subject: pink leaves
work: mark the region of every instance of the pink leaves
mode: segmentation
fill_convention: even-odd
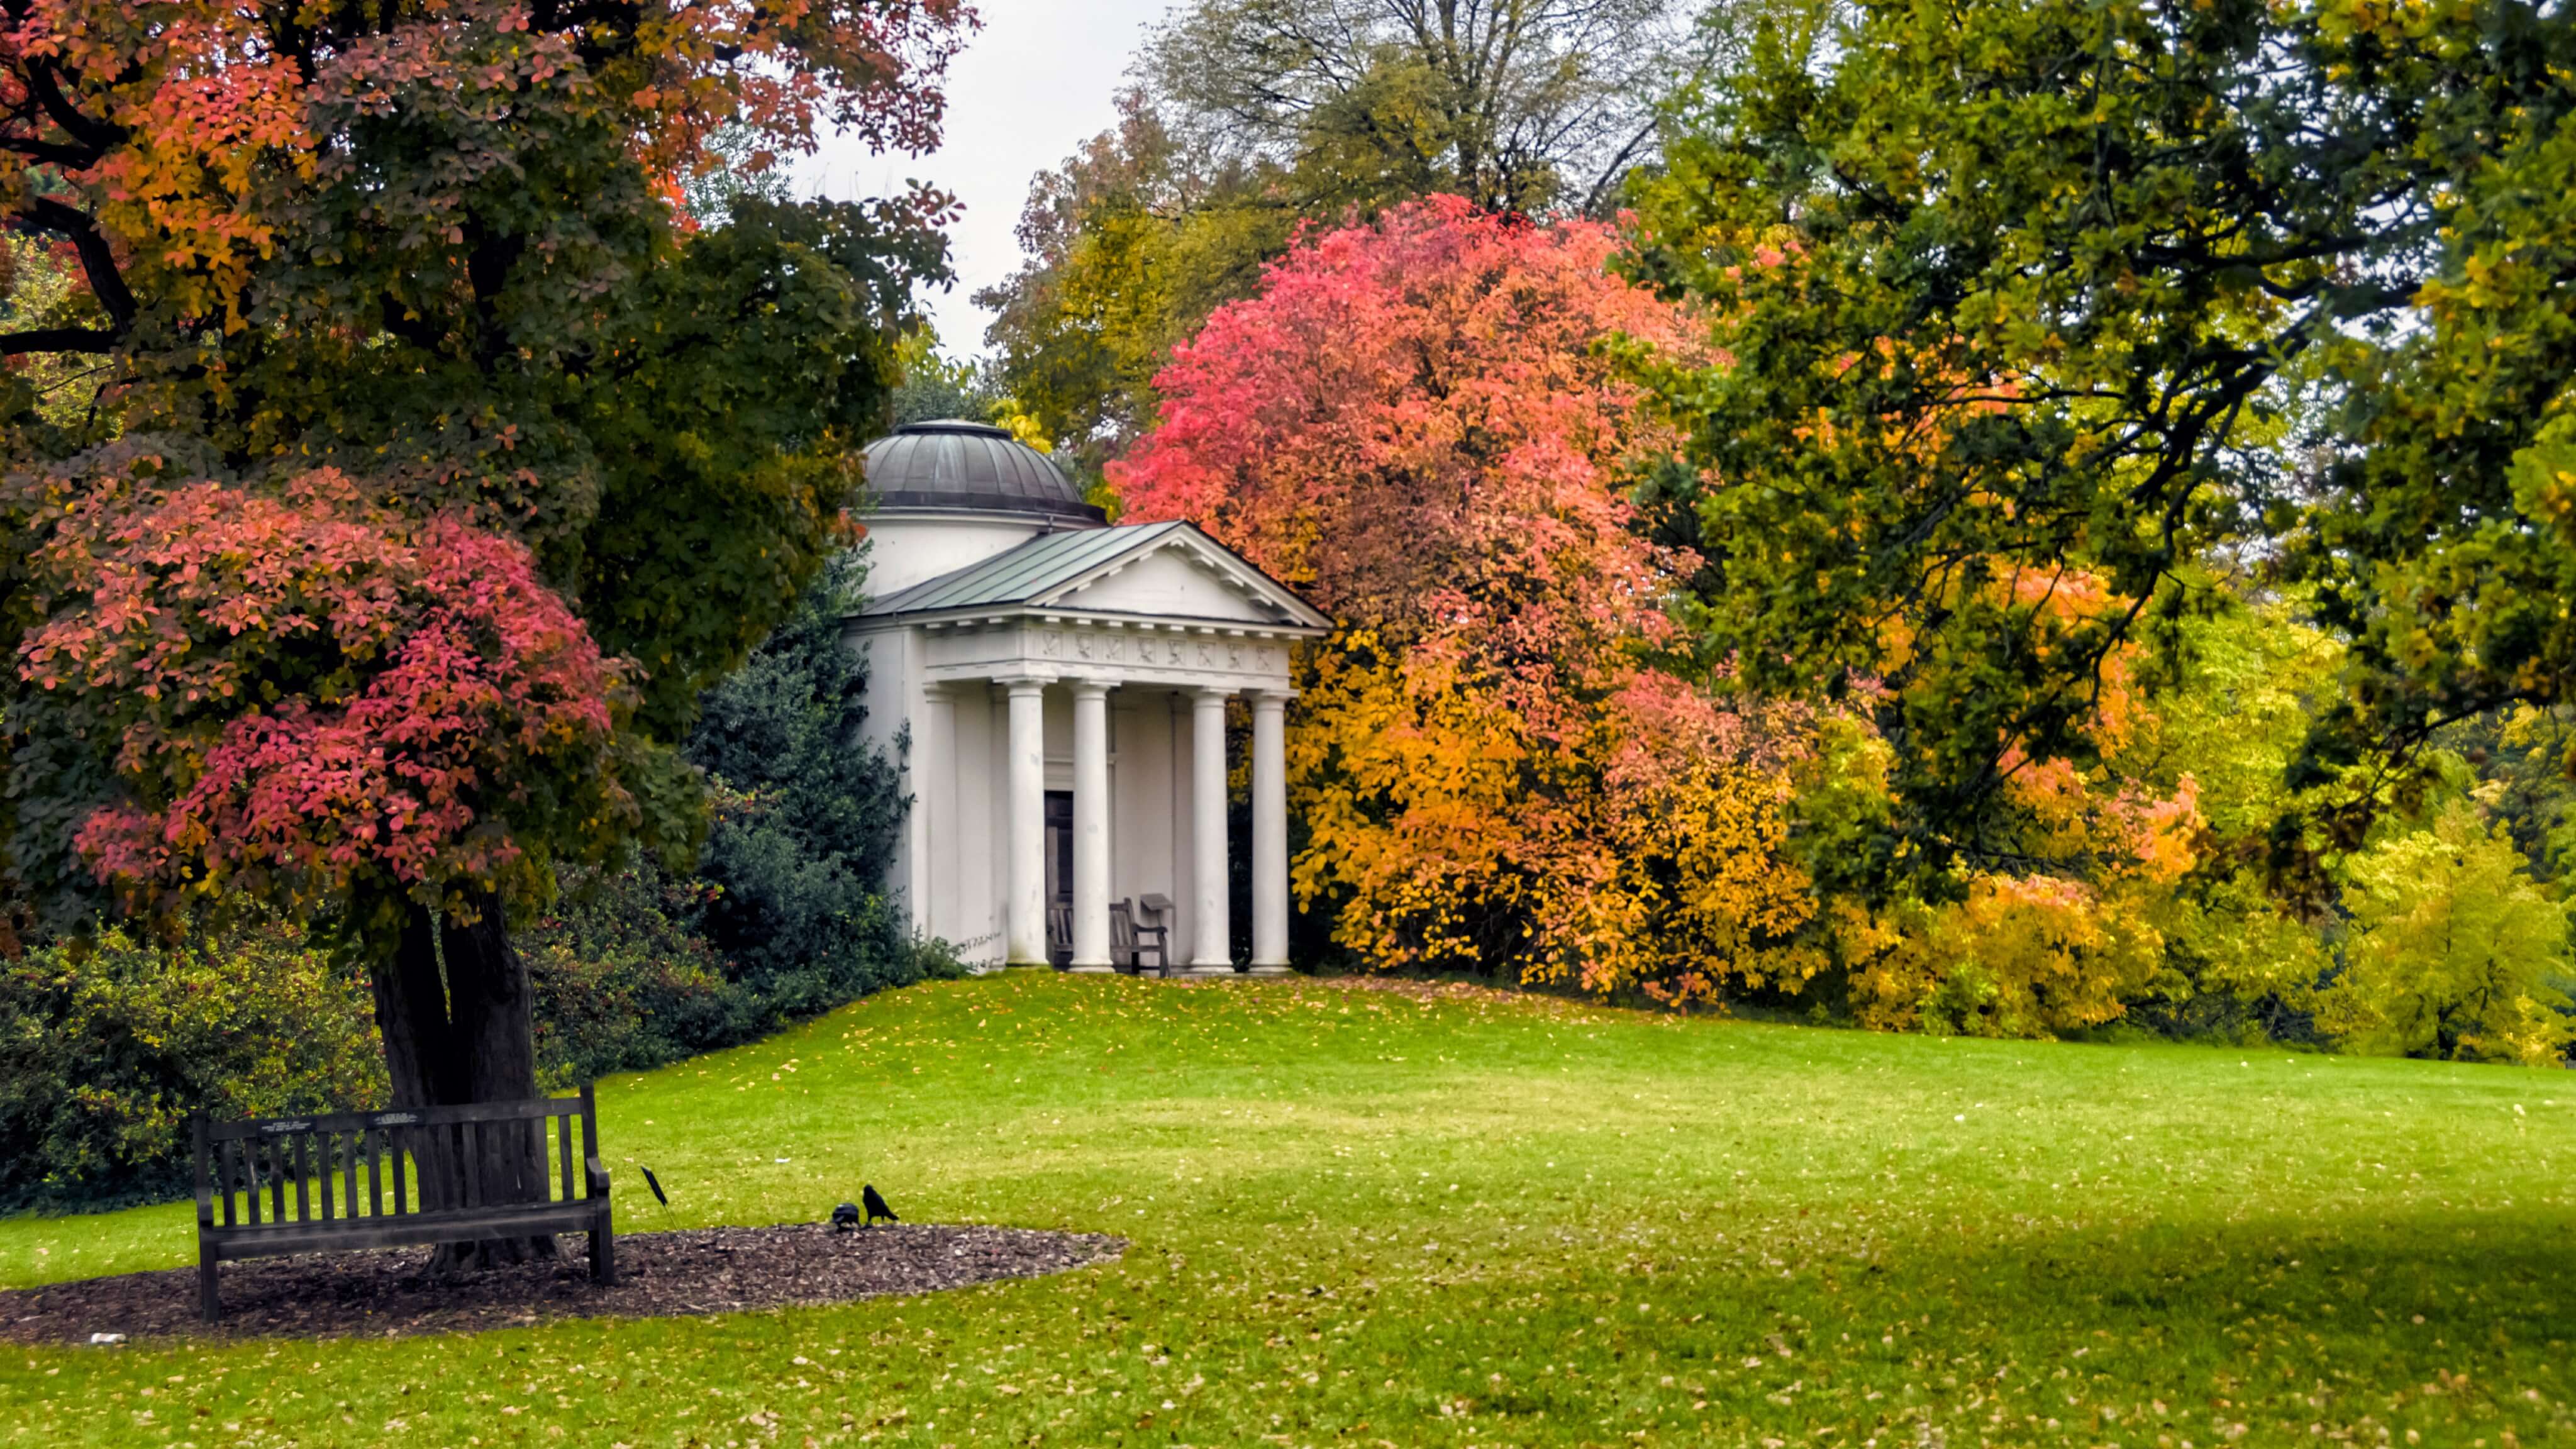
[[[33,558],[49,615],[21,647],[21,676],[45,688],[81,691],[117,739],[116,766],[130,801],[96,811],[77,838],[99,875],[147,898],[239,888],[297,906],[329,900],[368,878],[420,894],[467,883],[489,887],[525,864],[530,830],[547,846],[568,821],[544,802],[576,802],[570,828],[594,828],[630,806],[611,768],[613,736],[627,693],[619,662],[605,659],[565,603],[541,583],[524,546],[446,517],[415,523],[375,506],[340,474],[322,469],[270,494],[203,481],[165,488],[113,482],[86,490]]]
[[[1336,938],[1380,965],[1513,962],[1529,974],[1605,989],[1691,960],[1693,970],[1803,979],[1814,963],[1782,946],[1811,911],[1806,878],[1781,860],[1784,749],[1771,736],[1806,723],[1728,713],[1697,686],[1649,667],[1641,652],[1678,642],[1663,603],[1696,561],[1642,539],[1628,494],[1630,464],[1670,444],[1611,349],[1620,342],[1676,352],[1699,344],[1683,316],[1609,271],[1618,238],[1607,228],[1577,223],[1543,228],[1478,214],[1457,198],[1432,198],[1309,241],[1272,268],[1259,295],[1221,310],[1158,378],[1160,422],[1112,474],[1133,516],[1192,516],[1342,617],[1346,631],[1308,654],[1290,750],[1292,783],[1310,836],[1293,876],[1308,897],[1339,896]]]
[[[1569,600],[1579,591],[1635,592],[1666,562],[1603,541],[1630,521],[1618,469],[1656,434],[1603,342],[1618,335],[1660,348],[1685,346],[1687,331],[1671,308],[1607,271],[1619,243],[1609,228],[1576,223],[1540,228],[1479,214],[1457,197],[1433,197],[1389,213],[1375,225],[1324,233],[1274,266],[1259,296],[1221,310],[1156,381],[1165,398],[1157,428],[1111,473],[1133,514],[1196,517],[1277,573],[1311,587],[1325,607],[1374,621],[1417,604],[1417,579],[1449,560],[1481,560],[1486,577],[1465,589],[1481,599],[1509,577],[1516,607],[1534,598]]]

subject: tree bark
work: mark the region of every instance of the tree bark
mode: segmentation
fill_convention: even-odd
[[[378,962],[370,977],[395,1109],[526,1099],[537,1096],[533,1034],[533,990],[525,964],[509,940],[500,901],[488,895],[474,902],[477,918],[465,923],[411,905],[392,958]],[[483,1124],[475,1167],[483,1205],[545,1200],[549,1186],[541,1123]],[[443,1243],[431,1257],[432,1272],[450,1272],[558,1256],[552,1235]],[[423,1209],[462,1207],[459,1144],[441,1134],[425,1134],[414,1142]]]

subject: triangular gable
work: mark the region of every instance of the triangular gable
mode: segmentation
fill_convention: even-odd
[[[1097,561],[1071,578],[1060,580],[1028,599],[1029,605],[1083,612],[1202,619],[1258,625],[1329,629],[1333,622],[1241,557],[1189,524],[1157,531],[1133,547]]]

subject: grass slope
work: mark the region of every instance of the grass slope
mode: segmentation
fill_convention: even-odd
[[[1021,973],[884,995],[765,1044],[601,1086],[609,1153],[660,1172],[674,1201],[664,1210],[621,1175],[626,1230],[816,1217],[872,1180],[910,1217],[1118,1231],[1134,1244],[1116,1267],[924,1298],[698,1321],[587,1322],[448,1339],[8,1352],[0,1367],[0,1444],[913,1444],[2187,1444],[2576,1442],[2566,1341],[2576,1080],[2555,1074],[2227,1050],[1980,1043],[1645,1017],[1541,1002],[1412,997],[1301,981],[1207,987]],[[0,1224],[0,1283],[189,1262],[184,1208]]]

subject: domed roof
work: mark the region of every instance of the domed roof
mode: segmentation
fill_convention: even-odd
[[[1095,523],[1106,522],[1103,511],[1084,502],[1076,486],[1050,458],[992,425],[961,420],[939,420],[903,425],[864,449],[867,487],[879,506],[887,508],[930,508],[1036,515]]]

